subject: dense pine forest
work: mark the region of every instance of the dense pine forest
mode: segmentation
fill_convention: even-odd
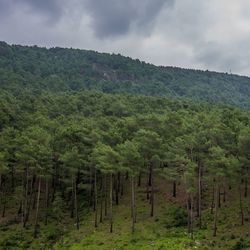
[[[0,46],[0,210],[0,249],[205,249],[226,249],[237,250],[250,248],[250,202],[249,198],[250,160],[250,78],[235,75],[170,67],[158,67],[118,55],[101,54],[96,52],[71,49],[29,47],[7,44],[1,41]]]

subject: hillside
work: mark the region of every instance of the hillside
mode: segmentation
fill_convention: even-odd
[[[119,55],[113,55],[84,50],[59,48],[57,47],[48,49],[35,46],[31,47],[16,45],[9,45],[4,42],[0,42],[0,85],[2,89],[10,89],[12,92],[17,91],[21,88],[26,88],[36,90],[61,91],[72,90],[79,91],[83,89],[101,91],[107,93],[123,93],[162,96],[178,97],[185,98],[213,103],[220,103],[234,105],[245,108],[250,108],[250,78],[241,76],[224,73],[176,68],[174,67],[159,67],[126,57]]]
[[[1,42],[0,48],[0,249],[7,250],[86,250],[145,250],[196,250],[247,250],[250,246],[250,202],[249,198],[250,162],[250,127],[249,78],[239,76],[166,67],[158,67],[120,56],[80,50],[56,48],[51,49],[11,45]]]
[[[0,226],[0,249],[8,250],[47,249],[66,250],[131,249],[170,250],[197,249],[201,250],[216,249],[231,250],[250,249],[249,229],[250,209],[249,199],[250,119],[249,111],[231,107],[203,104],[166,97],[154,97],[119,94],[114,95],[91,91],[63,92],[43,92],[20,88],[18,94],[7,91],[0,92],[0,207],[1,211]]]

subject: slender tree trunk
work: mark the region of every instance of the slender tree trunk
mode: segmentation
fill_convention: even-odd
[[[190,196],[191,195],[187,194],[186,199],[186,206],[187,210],[188,222],[188,234],[190,234],[191,230],[191,225],[190,220],[191,222],[190,215]]]
[[[114,174],[110,173],[110,233],[114,232],[113,231],[113,210],[112,212],[113,208],[113,185],[112,178],[113,180],[113,175]]]
[[[138,185],[136,186],[140,187],[141,185],[141,172],[140,170],[138,177]]]
[[[192,240],[193,238],[193,196],[191,193],[190,202],[190,236]]]
[[[198,170],[198,208],[199,224],[199,229],[201,229],[202,225],[202,214],[201,205],[202,205],[201,203],[202,199],[201,194],[202,196],[202,179],[201,181],[202,175],[202,168],[200,162],[198,165],[199,169]]]
[[[245,181],[244,193],[244,197],[247,197],[248,195],[248,180],[246,176]]]
[[[26,194],[25,189],[25,183],[24,185],[25,181],[25,177],[23,175],[22,182],[22,192],[21,207],[21,222],[23,226],[24,222],[25,216],[24,210],[25,202],[25,192]]]
[[[221,189],[219,185],[218,198],[218,207],[221,208]]]
[[[20,215],[22,212],[22,207],[23,201],[22,198],[19,204],[19,208],[17,214],[18,215]]]
[[[90,187],[89,192],[89,206],[92,207],[93,201],[93,194],[92,196],[93,192],[92,177],[92,169],[90,168],[89,183]]]
[[[223,186],[223,203],[227,202],[226,201],[226,193],[225,186]]]
[[[36,207],[36,203],[37,197],[35,194],[34,196],[32,208],[33,209],[37,208]],[[34,190],[35,188],[34,193],[37,193],[37,188],[35,185]],[[38,181],[39,181],[39,180],[38,179]]]
[[[217,221],[218,213],[219,193],[220,191],[218,190],[220,190],[217,183],[214,185],[216,185],[215,190],[215,209],[214,218],[213,233],[214,238],[217,234]]]
[[[121,174],[122,173],[118,172],[118,195],[120,193],[121,187]]]
[[[6,207],[6,198],[5,196],[3,204],[2,217],[3,219],[5,217]]]
[[[41,184],[41,177],[39,177],[38,188],[37,200],[36,209],[35,221],[34,228],[34,238],[36,238],[38,233],[38,220],[39,208],[40,200]]]
[[[105,172],[104,179],[104,190],[105,202],[104,207],[105,205],[104,213],[106,218],[107,216],[107,175]]]
[[[97,199],[97,178],[96,169],[95,167],[94,174],[94,185],[95,201],[95,227],[99,226],[98,225],[98,221],[97,223],[98,218]]]
[[[26,172],[25,177],[26,175],[25,191],[24,205],[23,214],[23,227],[27,226],[26,225],[27,212],[28,206],[28,194],[29,174],[28,167],[26,167],[25,174]]]
[[[135,188],[134,181],[134,177],[135,176],[131,175],[131,203],[132,207],[131,205],[132,209],[132,233],[134,233],[135,229]]]
[[[212,215],[213,213],[214,207],[215,203],[214,205],[215,193],[214,182],[213,180],[212,193],[212,197],[211,208],[210,211]]]
[[[122,173],[121,175],[121,185],[120,192],[121,198],[123,196],[124,192],[124,177]]]
[[[11,166],[11,188],[12,194],[14,192],[15,184],[14,175],[15,177],[14,172],[14,166]]]
[[[30,194],[29,198],[27,211],[26,218],[25,217],[26,223],[27,223],[29,219],[30,211],[32,202],[33,194],[34,196],[34,192],[35,178],[33,174],[33,177],[31,181],[30,182]]]
[[[118,173],[115,177],[115,197],[116,205],[119,205],[119,192],[118,177]]]
[[[74,207],[75,204],[74,199],[75,201],[74,196],[74,177],[72,174],[71,185],[71,213],[70,217],[73,218],[74,217],[74,213],[75,205]]]
[[[2,218],[6,217],[5,216],[6,208],[6,195],[7,197],[6,193],[6,189],[5,191],[6,187],[4,187],[3,190],[3,199],[2,197],[3,201],[3,205],[2,214]]]
[[[79,230],[79,218],[78,209],[77,194],[77,189],[76,178],[74,178],[74,193],[75,207],[76,224],[77,230]]]
[[[104,222],[103,221],[103,177],[101,174],[101,192],[100,197],[101,195],[100,208],[100,223]]]
[[[175,199],[176,195],[176,181],[174,179],[173,184],[173,195],[172,195]]]
[[[128,180],[129,176],[128,170],[126,173],[125,179]]]
[[[241,221],[241,225],[244,225],[244,217],[243,208],[242,199],[242,195],[241,184],[239,184],[239,197],[240,209]]]
[[[149,169],[148,177],[147,188],[147,200],[149,200],[150,196],[149,196],[151,184],[153,183],[151,183],[152,173],[152,166],[150,166]],[[150,201],[151,203],[151,198]]]
[[[44,222],[46,226],[48,222],[48,215],[49,199],[49,188],[48,181],[48,177],[46,177],[45,190],[45,217],[44,219],[45,221]]]
[[[150,214],[152,218],[154,215],[154,177],[153,172],[153,168],[151,165],[151,212]]]

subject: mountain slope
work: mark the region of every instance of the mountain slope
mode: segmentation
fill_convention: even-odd
[[[246,108],[250,108],[250,78],[231,74],[178,68],[172,67],[159,67],[126,57],[119,55],[113,55],[91,51],[75,49],[55,48],[46,49],[35,46],[31,47],[16,45],[11,46],[4,42],[0,42],[0,87],[6,89],[17,90],[24,87],[40,90],[59,91],[88,89],[96,90],[108,93],[125,93],[149,95],[162,96],[168,96],[190,98],[194,100],[205,101],[216,103],[221,103],[234,105]]]

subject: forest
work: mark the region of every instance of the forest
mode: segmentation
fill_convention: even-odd
[[[55,48],[49,50],[35,47],[10,46],[1,42],[0,49],[0,203],[0,249],[229,249],[234,250],[250,248],[250,210],[249,189],[250,145],[249,78],[219,73],[156,67],[117,55],[100,55],[94,52]],[[217,88],[228,88],[228,92],[221,93]],[[187,87],[193,82],[192,88]],[[164,82],[167,77],[171,80]]]
[[[225,73],[177,68],[178,67],[166,67],[156,66],[116,54],[99,53],[94,51],[75,49],[70,49],[55,47],[48,49],[35,46],[8,45],[7,43],[0,41],[0,86],[13,92],[21,87],[36,90],[44,90],[58,92],[73,90],[73,91],[90,90],[98,91],[106,93],[118,93],[153,96],[167,96],[177,98],[185,98],[197,101],[205,101],[211,103],[216,103],[232,105],[244,108],[250,108],[250,78],[248,77]]]

